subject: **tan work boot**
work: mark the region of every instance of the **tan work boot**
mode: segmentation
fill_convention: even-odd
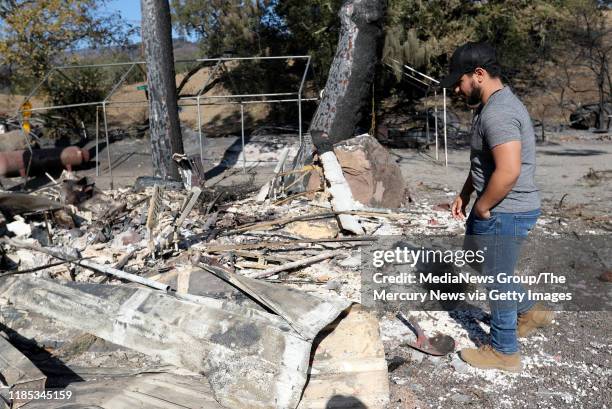
[[[477,368],[484,369],[498,369],[515,372],[520,372],[522,368],[520,353],[506,354],[496,351],[491,345],[485,345],[477,349],[471,348],[464,349],[460,351],[461,359],[470,365]]]
[[[546,327],[551,324],[554,317],[553,311],[547,310],[539,303],[534,305],[531,309],[524,313],[519,315],[517,319],[518,324],[517,327],[517,335],[520,339],[526,337],[533,333],[538,328]]]

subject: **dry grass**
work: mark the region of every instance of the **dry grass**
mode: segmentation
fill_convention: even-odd
[[[148,117],[148,105],[144,91],[136,89],[145,82],[123,85],[113,95],[107,108],[108,119],[110,127],[119,127],[126,128],[136,124],[142,124]],[[240,130],[240,107],[236,105],[201,105],[202,129],[227,132],[236,132]],[[0,94],[0,116],[13,116],[26,96],[20,95]],[[197,108],[194,101],[180,101],[181,110],[179,115],[182,122],[191,128],[196,128],[198,123]],[[245,109],[245,123],[249,124],[264,119],[273,107],[265,104],[246,104]],[[183,94],[195,94],[207,80],[210,69],[205,68],[193,75],[182,91]],[[228,90],[217,84],[207,95],[229,95]],[[33,107],[43,107],[45,103],[42,97],[33,97],[32,101]],[[175,79],[178,86],[185,74],[178,74]],[[209,101],[200,100],[203,104]]]

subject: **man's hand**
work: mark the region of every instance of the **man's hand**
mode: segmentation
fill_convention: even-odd
[[[480,200],[477,200],[475,204],[474,205],[474,212],[477,217],[481,219],[488,219],[491,217],[490,210],[487,208],[483,207]]]
[[[466,216],[466,208],[469,203],[470,199],[470,195],[468,195],[463,192],[455,198],[452,204],[451,209],[451,213],[453,218],[457,220],[464,220]]]

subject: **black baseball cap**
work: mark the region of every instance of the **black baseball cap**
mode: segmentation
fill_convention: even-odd
[[[440,85],[444,88],[449,88],[454,86],[459,80],[463,74],[471,73],[478,67],[485,68],[499,65],[497,58],[495,49],[490,45],[483,42],[479,43],[473,42],[469,42],[456,49],[451,58],[449,66],[449,74],[441,80]]]

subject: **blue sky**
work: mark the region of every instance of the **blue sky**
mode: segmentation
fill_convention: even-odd
[[[127,22],[135,26],[141,26],[141,11],[140,0],[110,0],[101,11],[105,14],[110,14],[118,11]],[[138,32],[131,40],[135,42],[140,42],[140,35]],[[173,37],[178,37],[177,33],[173,29]],[[195,41],[195,38],[187,37],[188,40]]]
[[[140,0],[112,0],[108,2],[105,8],[110,12],[119,11],[124,19],[126,19],[130,23],[136,25],[140,25],[141,15]]]

